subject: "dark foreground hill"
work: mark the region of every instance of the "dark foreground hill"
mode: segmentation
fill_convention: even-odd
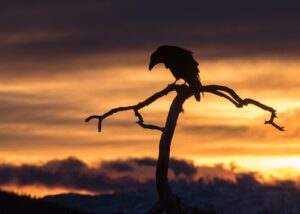
[[[173,190],[179,195],[183,202],[188,208],[190,214],[300,214],[300,192],[297,187],[286,184],[282,186],[268,186],[259,184],[252,179],[246,176],[234,184],[223,181],[218,181],[208,184],[201,182],[190,184],[172,184]],[[155,189],[132,192],[126,192],[107,195],[92,196],[73,194],[68,194],[52,196],[47,196],[44,200],[70,207],[77,208],[97,214],[117,214],[143,214],[147,212],[155,202],[157,198]]]
[[[253,177],[246,175],[239,178],[236,183],[232,183],[222,180],[218,180],[208,183],[201,181],[192,183],[182,182],[172,183],[173,191],[179,196],[188,209],[190,214],[300,214],[300,192],[297,186],[292,183],[282,183],[271,186],[258,183]],[[68,194],[49,196],[42,199],[33,199],[26,196],[20,196],[10,193],[0,191],[0,214],[14,214],[18,213],[41,214],[85,214],[83,212],[95,214],[143,214],[147,212],[157,200],[157,194],[154,188],[131,192],[121,192],[113,194],[90,196],[91,195]]]
[[[40,199],[34,199],[27,196],[20,196],[13,193],[6,192],[0,190],[0,214],[19,214],[23,213],[34,214],[88,214],[87,212],[79,211],[75,210],[75,209],[63,207],[59,205],[50,203]]]

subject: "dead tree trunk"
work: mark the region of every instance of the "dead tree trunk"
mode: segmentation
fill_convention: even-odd
[[[182,90],[178,90],[177,95],[174,99],[171,105],[167,118],[164,130],[161,136],[159,146],[159,156],[157,161],[156,172],[156,185],[159,197],[159,200],[155,206],[151,210],[149,213],[153,214],[159,213],[163,213],[164,210],[169,214],[178,214],[185,213],[184,208],[180,200],[177,196],[173,194],[168,182],[168,169],[170,154],[170,149],[172,140],[176,126],[179,115],[183,110],[183,105],[186,99],[187,99],[192,95],[188,92],[188,88],[182,87]]]

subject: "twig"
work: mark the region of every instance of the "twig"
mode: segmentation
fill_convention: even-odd
[[[146,128],[149,129],[154,129],[159,130],[163,132],[165,130],[163,129],[165,128],[154,125],[150,124],[144,124],[144,121],[141,115],[137,109],[134,109],[135,115],[137,118],[138,116],[138,121],[136,123],[140,125],[142,127],[146,129]]]
[[[270,119],[265,121],[265,124],[270,124],[276,128],[281,131],[285,131],[284,127],[277,125],[274,121],[275,118],[277,118],[276,110],[257,101],[249,98],[247,98],[243,100],[243,105],[247,105],[250,104],[258,106],[258,107],[267,111],[271,112],[271,115]]]

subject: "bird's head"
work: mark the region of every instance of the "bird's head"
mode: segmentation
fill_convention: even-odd
[[[149,67],[150,72],[152,68],[156,65],[160,63],[163,63],[164,61],[164,55],[160,48],[158,49],[154,52],[152,54],[150,60]]]

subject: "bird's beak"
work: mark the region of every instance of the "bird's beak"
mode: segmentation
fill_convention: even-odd
[[[155,65],[156,64],[152,62],[154,61],[150,61],[149,65],[149,69],[151,72],[152,69]]]

